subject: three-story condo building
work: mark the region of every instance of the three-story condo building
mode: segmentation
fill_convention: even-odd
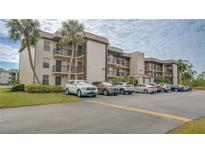
[[[146,75],[150,78],[150,82],[153,82],[155,76],[156,77],[157,75],[161,75],[165,77],[169,83],[178,84],[179,77],[178,68],[178,62],[174,60],[161,60],[153,58],[145,58],[145,75]]]
[[[143,53],[139,52],[126,53],[121,49],[116,47],[110,46],[107,38],[93,34],[88,32],[84,32],[84,37],[85,41],[84,45],[78,46],[78,50],[75,51],[71,66],[71,71],[70,73],[71,79],[78,79],[87,80],[88,82],[99,81],[107,81],[111,82],[113,77],[119,77],[134,76],[138,78],[140,83],[148,82],[151,76],[145,76],[145,67],[146,61]],[[34,64],[35,70],[42,84],[59,85],[64,86],[68,79],[69,67],[72,52],[71,49],[71,44],[66,46],[62,46],[59,42],[61,38],[60,32],[50,33],[42,31],[39,31],[40,35],[40,38],[35,46],[31,47],[32,57]],[[27,49],[22,47],[19,51],[20,55],[19,70],[19,79],[21,83],[30,84],[36,84],[36,82],[32,71],[30,67]],[[170,79],[174,82],[175,82],[175,79]],[[171,69],[174,71],[176,69]]]

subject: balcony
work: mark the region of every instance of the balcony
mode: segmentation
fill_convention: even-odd
[[[65,48],[59,49],[55,48],[53,51],[53,55],[55,56],[69,58],[72,56],[72,51],[68,49],[63,49]],[[76,55],[76,52],[74,55],[75,58],[78,58],[84,56],[84,52],[81,50],[79,50]]]
[[[108,71],[107,75],[109,76],[107,77],[125,77],[129,75],[129,73],[127,72],[122,72],[112,71]]]
[[[162,72],[162,68],[158,67],[149,66],[145,66],[145,71],[151,71]]]
[[[59,74],[68,74],[69,70],[69,66],[67,65],[58,66],[54,65],[52,71],[54,72],[52,73]],[[77,67],[71,67],[71,74],[83,74],[84,72],[84,66],[81,66]]]
[[[113,58],[109,58],[109,56],[107,60],[109,61],[107,61],[109,65],[110,64],[118,67],[126,68],[130,68],[130,63],[126,61],[122,62],[124,61],[117,61],[117,60]]]
[[[167,77],[172,77],[172,75],[173,77],[172,72],[163,72],[163,75]]]

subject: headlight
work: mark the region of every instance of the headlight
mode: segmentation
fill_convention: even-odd
[[[86,90],[86,87],[83,87],[80,89],[85,90]]]

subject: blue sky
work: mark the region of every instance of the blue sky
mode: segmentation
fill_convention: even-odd
[[[205,20],[135,20],[132,19],[128,20],[79,20],[84,24],[87,31],[103,36],[108,38],[111,45],[116,46],[122,48],[125,52],[140,51],[145,53],[145,57],[152,57],[164,59],[188,59],[195,66],[195,70],[199,73],[205,70]],[[8,37],[6,25],[6,20],[0,20],[0,67],[18,67],[18,53],[19,43],[11,41],[6,37]],[[50,32],[54,32],[60,28],[62,20],[39,20],[41,24],[41,29]],[[12,64],[15,65],[8,66]]]

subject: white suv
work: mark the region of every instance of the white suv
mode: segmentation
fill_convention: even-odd
[[[84,96],[91,96],[96,97],[97,93],[97,87],[94,86],[90,84],[83,80],[69,80],[66,84],[65,91],[66,89],[66,94],[75,94],[79,97]]]
[[[118,82],[114,84],[113,83],[114,88],[117,88],[119,93],[122,94],[127,94],[125,93],[132,94],[135,90],[133,85],[126,82]]]

